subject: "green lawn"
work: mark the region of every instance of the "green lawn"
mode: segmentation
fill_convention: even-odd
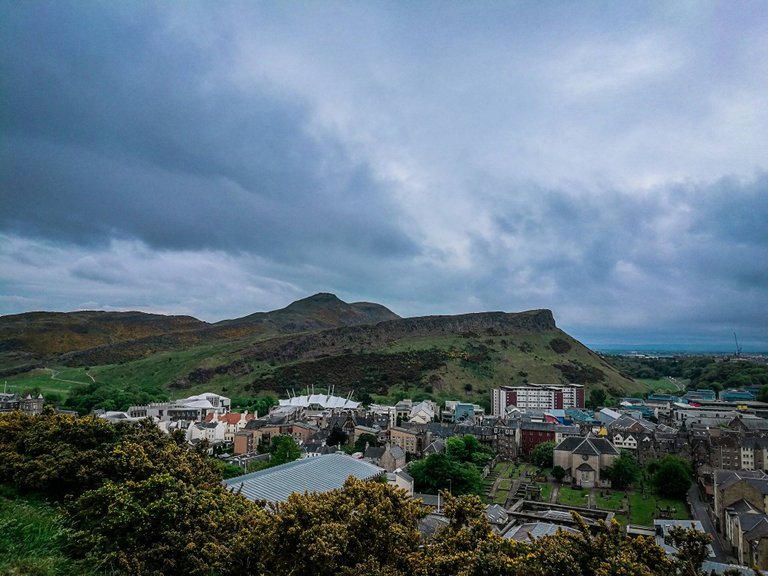
[[[624,496],[624,491],[610,492],[605,491],[605,496],[600,496],[600,490],[596,494],[596,504],[598,508],[609,510],[617,510],[621,509]]]
[[[549,478],[551,475],[552,471],[552,467],[545,467],[547,468],[542,468],[540,471],[540,475],[545,476],[543,477]]]
[[[508,491],[511,489],[512,485],[512,481],[509,479],[501,479],[497,487],[497,491]]]
[[[508,462],[500,462],[495,465],[493,471],[497,473],[502,477],[511,477],[512,471],[514,469],[514,465],[512,462]]]
[[[672,518],[684,520],[691,519],[686,505],[684,501],[671,500],[648,495],[645,500],[642,495],[637,493],[632,493],[629,498],[630,504],[630,518],[632,524],[651,526],[656,515],[656,509],[657,505],[663,508],[672,507],[677,509]]]
[[[508,496],[508,492],[504,491],[498,491],[495,496],[493,500],[493,502],[502,506],[506,503],[506,500]]]
[[[558,499],[561,504],[570,506],[585,507],[587,504],[587,495],[589,494],[589,490],[576,490],[566,486],[560,488]]]
[[[516,466],[511,470],[510,475],[511,478],[519,478],[522,474],[525,469],[526,469],[526,465],[525,464],[521,464]]]
[[[550,500],[553,489],[552,483],[546,482],[548,483],[539,483],[539,487],[541,488],[541,501],[545,502],[549,502]]]

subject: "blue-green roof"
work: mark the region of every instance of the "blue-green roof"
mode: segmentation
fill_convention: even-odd
[[[272,502],[285,502],[292,493],[316,492],[321,493],[341,488],[349,475],[362,480],[371,479],[385,472],[383,469],[361,460],[339,453],[301,459],[274,467],[222,481],[229,490],[240,493],[249,500],[266,500]]]

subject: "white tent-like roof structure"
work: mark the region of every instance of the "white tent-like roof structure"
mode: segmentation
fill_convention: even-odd
[[[361,403],[345,398],[328,394],[312,394],[308,395],[294,396],[287,399],[283,399],[279,400],[280,406],[293,406],[305,408],[317,407],[321,409],[333,408],[342,409],[357,409]]]

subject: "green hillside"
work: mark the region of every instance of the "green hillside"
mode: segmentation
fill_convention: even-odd
[[[359,325],[273,337],[258,335],[163,351],[137,360],[57,369],[55,365],[6,378],[12,389],[39,391],[65,402],[67,406],[85,412],[94,408],[123,409],[131,404],[212,391],[243,400],[261,395],[284,396],[288,391],[329,390],[365,401],[395,401],[404,397],[435,400],[466,399],[488,407],[491,389],[504,384],[581,382],[588,389],[599,386],[615,396],[637,392],[642,386],[620,375],[600,357],[556,327],[549,310],[508,314],[499,312],[462,315],[399,319],[368,325]]]

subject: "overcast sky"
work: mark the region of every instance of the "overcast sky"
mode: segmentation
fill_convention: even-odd
[[[0,0],[0,314],[37,310],[130,309],[192,315],[210,322],[277,308],[316,292],[333,292],[346,301],[378,301],[402,316],[551,308],[560,327],[589,344],[632,343],[731,344],[734,330],[745,347],[768,349],[768,8],[765,2],[200,2],[53,2]]]

